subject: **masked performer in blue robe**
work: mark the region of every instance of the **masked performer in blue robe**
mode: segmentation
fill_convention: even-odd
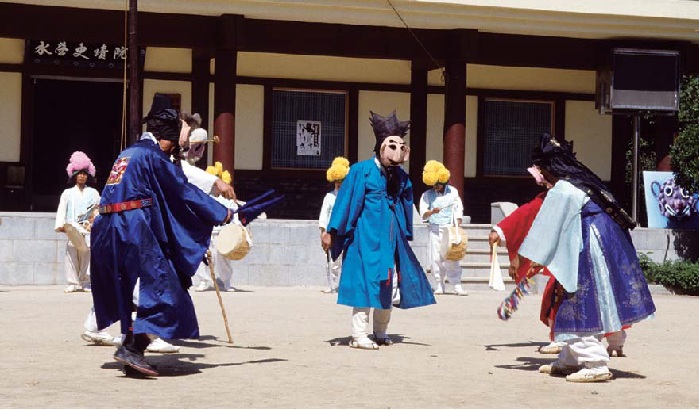
[[[143,353],[150,342],[149,334],[171,339],[198,338],[199,332],[194,307],[188,291],[192,283],[192,278],[208,247],[213,227],[230,221],[232,212],[195,186],[189,183],[180,166],[172,162],[171,156],[179,163],[178,142],[182,133],[188,133],[188,126],[181,121],[166,96],[157,94],[146,120],[146,128],[157,140],[143,139],[121,152],[114,164],[103,192],[97,217],[92,228],[92,259],[93,300],[99,329],[103,329],[120,320],[125,343],[114,354],[115,360],[146,375],[158,376],[157,369],[145,360]],[[138,279],[139,286],[135,320],[132,320],[132,295]]]
[[[412,239],[413,193],[411,181],[400,165],[408,159],[409,151],[402,138],[409,130],[409,121],[400,122],[394,113],[385,118],[372,112],[370,121],[376,137],[375,157],[352,165],[339,191],[327,229],[322,238],[324,249],[331,248],[332,259],[336,259],[343,252],[343,274],[340,279],[337,303],[353,307],[352,328],[350,347],[365,349],[378,349],[380,345],[388,346],[393,343],[386,333],[393,305],[403,309],[435,304],[434,295],[426,276],[408,242]],[[373,319],[373,340],[367,336],[370,308],[374,308]]]
[[[608,367],[609,355],[601,340],[604,335],[620,331],[631,324],[652,316],[656,310],[629,233],[636,224],[619,205],[596,175],[576,159],[570,143],[559,141],[545,134],[539,146],[534,150],[533,161],[546,179],[555,184],[549,190],[531,227],[518,251],[519,255],[547,268],[566,291],[556,314],[553,331],[555,341],[567,343],[556,360],[550,365],[541,366],[540,372],[550,374],[567,374],[567,380],[573,382],[594,382],[608,380],[613,376]]]

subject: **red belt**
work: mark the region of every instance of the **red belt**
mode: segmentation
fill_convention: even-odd
[[[153,203],[153,198],[145,198],[147,199],[136,200],[104,205],[99,207],[99,214],[105,214],[119,212],[151,206]]]

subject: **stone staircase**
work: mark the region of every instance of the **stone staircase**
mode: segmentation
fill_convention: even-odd
[[[488,224],[465,224],[461,227],[467,232],[468,238],[467,253],[460,263],[462,270],[462,283],[466,289],[481,290],[488,290],[490,266],[490,256],[491,252],[488,241],[488,236],[491,230],[492,225]],[[504,247],[498,247],[497,253],[504,282],[508,290],[513,289],[514,282],[510,279],[508,274],[509,260],[507,252]]]

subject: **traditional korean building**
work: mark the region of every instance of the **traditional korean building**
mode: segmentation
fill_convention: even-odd
[[[608,74],[614,50],[658,51],[676,58],[678,76],[699,72],[699,2],[684,0],[558,0],[330,0],[208,0],[143,0],[138,2],[137,27],[139,85],[143,95],[136,112],[147,110],[155,92],[170,94],[182,110],[201,113],[210,135],[217,135],[222,142],[210,145],[206,165],[218,160],[233,174],[236,191],[243,200],[271,187],[286,195],[285,203],[269,213],[272,218],[316,219],[326,189],[325,170],[335,156],[343,155],[353,162],[371,157],[374,140],[368,120],[370,110],[386,115],[395,108],[400,119],[411,119],[409,170],[418,195],[426,188],[421,181],[422,166],[429,158],[443,161],[452,172],[452,182],[462,193],[464,205],[473,222],[489,222],[491,201],[525,202],[538,190],[526,173],[531,149],[543,131],[574,142],[578,157],[608,183],[618,197],[628,203],[631,191],[625,180],[626,155],[633,132],[632,116],[602,113],[595,99],[602,96],[598,72]],[[97,165],[97,188],[101,190],[116,154],[137,137],[127,131],[129,107],[126,96],[127,0],[44,0],[40,1],[0,1],[0,190],[0,211],[54,211],[66,182],[65,168],[71,151],[85,151]],[[644,117],[640,132],[652,136],[661,167],[677,127],[674,115]]]

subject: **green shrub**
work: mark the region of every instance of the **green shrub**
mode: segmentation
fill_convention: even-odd
[[[640,265],[647,279],[651,283],[662,285],[676,293],[688,295],[699,296],[699,263],[683,261],[679,261],[665,262],[660,264],[651,261],[647,255],[641,253],[639,256]]]

